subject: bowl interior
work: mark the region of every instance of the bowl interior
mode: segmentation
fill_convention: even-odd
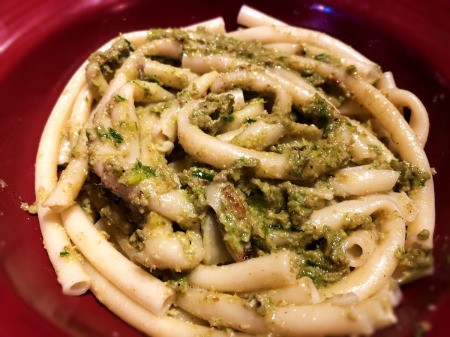
[[[7,60],[0,67],[0,85],[2,92],[0,111],[0,294],[3,303],[0,307],[0,335],[67,336],[142,336],[99,304],[90,293],[80,297],[63,296],[43,247],[37,218],[19,209],[22,202],[34,203],[34,162],[40,135],[52,107],[70,76],[90,53],[105,42],[121,33],[153,27],[181,26],[218,16],[224,16],[228,29],[236,29],[235,18],[242,1],[213,2],[200,0],[193,6],[191,1],[172,2],[107,0],[100,2],[76,0],[63,7],[54,1],[43,2],[33,10],[24,10],[22,16],[30,18],[34,15],[46,21],[46,26],[22,31],[1,57]],[[438,171],[435,177],[437,214],[435,244],[435,274],[403,287],[404,299],[396,311],[400,321],[397,326],[379,332],[376,336],[413,336],[426,322],[430,324],[430,336],[444,337],[446,329],[445,319],[450,313],[450,227],[446,223],[450,215],[450,209],[446,206],[447,192],[450,188],[450,151],[448,147],[450,123],[450,103],[448,70],[434,63],[423,48],[435,48],[439,53],[440,35],[430,35],[430,46],[414,45],[414,35],[398,37],[391,25],[375,20],[370,11],[377,1],[368,1],[365,9],[348,7],[346,1],[303,1],[279,0],[276,7],[272,1],[246,1],[246,3],[289,23],[324,31],[348,43],[394,74],[398,86],[413,91],[427,107],[430,116],[431,130],[426,149],[431,165]]]

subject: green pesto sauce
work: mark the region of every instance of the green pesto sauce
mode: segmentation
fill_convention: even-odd
[[[287,208],[291,216],[291,220],[292,224],[300,229],[303,224],[310,216],[314,210],[322,208],[327,205],[327,202],[328,201],[317,195],[310,193],[307,188],[303,188],[295,185],[290,185],[287,189],[288,200],[287,204]]]
[[[408,162],[400,160],[393,160],[389,162],[375,163],[372,165],[376,168],[385,169],[389,169],[397,171],[401,174],[400,175],[393,189],[397,192],[402,192],[409,193],[417,189],[423,188],[428,180],[431,178],[431,174],[422,170]]]
[[[289,170],[292,176],[301,181],[308,182],[312,182],[323,176],[346,166],[351,161],[351,142],[346,135],[352,131],[349,125],[344,120],[338,119],[328,124],[326,132],[328,133],[325,139],[321,139],[315,142],[306,142],[302,145],[291,149],[289,153]]]
[[[271,67],[279,67],[287,69],[300,75],[309,83],[331,98],[333,102],[339,105],[345,98],[349,96],[348,92],[334,80],[321,77],[310,66],[306,67],[301,63],[294,60],[288,55],[281,54],[266,48],[259,41],[243,41],[220,34],[212,34],[201,28],[192,33],[177,29],[153,29],[148,32],[147,40],[151,41],[163,38],[172,38],[179,42],[183,48],[183,53],[188,54],[195,54],[200,53],[204,55],[230,55],[244,61],[248,61],[252,66]],[[309,53],[304,50],[303,55],[325,63],[339,64],[339,60],[328,54],[321,53],[319,54]]]
[[[205,189],[216,180],[227,182],[222,190],[221,209],[217,214],[220,230],[228,250],[234,259],[239,261],[287,249],[299,255],[299,277],[306,276],[311,278],[317,286],[322,287],[341,279],[351,271],[342,244],[352,230],[374,228],[374,218],[358,214],[345,214],[343,230],[332,230],[328,227],[318,230],[306,222],[314,211],[330,205],[330,201],[312,190],[328,180],[336,170],[352,164],[351,136],[356,131],[345,119],[337,116],[325,100],[318,95],[302,107],[294,106],[287,119],[275,113],[264,117],[248,118],[245,123],[250,124],[261,118],[266,123],[281,123],[286,129],[287,136],[298,135],[299,124],[305,136],[297,143],[284,146],[273,145],[271,151],[288,154],[288,170],[295,183],[255,178],[253,173],[260,163],[255,159],[241,159],[236,161],[232,167],[221,171],[189,159],[190,168],[177,171],[177,177],[181,186],[195,206],[202,219],[209,210]],[[101,218],[114,230],[120,230],[129,235],[129,244],[141,251],[145,246],[144,225],[147,221],[144,207],[150,197],[146,190],[156,190],[161,194],[179,186],[173,179],[174,172],[157,163],[166,162],[165,156],[154,152],[145,166],[139,159],[133,166],[124,169],[115,158],[104,160],[104,170],[118,178],[119,183],[126,187],[139,185],[139,193],[135,194],[127,207],[116,197],[98,187],[98,181],[93,181],[84,186],[79,198],[86,213],[95,221]],[[303,68],[288,56],[278,54],[265,48],[259,42],[245,42],[221,35],[210,34],[202,30],[192,33],[177,29],[161,30],[155,29],[148,32],[148,41],[164,38],[172,38],[181,43],[184,54],[218,54],[231,55],[250,62],[255,66],[281,67],[292,71],[320,90],[338,106],[349,94],[339,84],[320,76],[312,68]],[[234,121],[233,109],[234,99],[233,95],[209,93],[190,117],[190,122],[208,134],[215,135],[226,124]],[[89,61],[99,63],[102,76],[109,80],[133,49],[129,42],[121,37],[109,51],[94,54]],[[403,161],[375,164],[401,173],[395,191],[409,192],[424,186],[430,175]],[[409,272],[426,269],[432,264],[431,250],[423,248],[397,252],[400,264]],[[90,140],[97,138],[119,145],[134,130],[106,128],[100,125],[87,133]],[[149,113],[159,115],[170,105],[166,102],[150,105],[140,104],[136,109],[138,119]],[[183,104],[197,95],[197,88],[177,92],[177,103]],[[321,62],[336,63],[331,54],[308,54],[304,54]],[[179,60],[148,55],[153,60],[178,67]],[[179,292],[188,284],[182,277],[168,284]],[[252,149],[261,140],[256,137],[247,144],[239,144]],[[418,236],[418,240],[428,240],[430,233],[422,230]],[[272,104],[270,97],[265,97],[264,108],[269,111]],[[125,102],[125,98],[116,94],[113,99],[116,103]],[[159,83],[159,79],[146,77],[141,80]],[[267,297],[264,310],[270,310],[271,302]],[[146,92],[148,88],[135,81],[136,85]],[[244,96],[255,95],[244,90]],[[349,66],[347,73],[355,71]],[[90,84],[95,86],[95,77]],[[61,257],[66,257],[64,250]]]
[[[243,41],[228,37],[222,34],[213,34],[209,33],[203,29],[198,29],[194,34],[190,34],[189,32],[177,29],[153,29],[148,32],[148,41],[157,40],[163,38],[172,38],[182,44],[184,53],[189,54],[194,54],[200,52],[205,55],[218,54],[226,54],[235,56],[242,59],[251,60],[253,64],[264,66],[279,66],[284,65],[282,57],[263,47],[260,42],[248,41]]]
[[[198,126],[200,129],[214,136],[223,124],[229,122],[232,115],[233,110],[234,98],[232,94],[223,95],[209,94],[206,99],[199,104],[198,108],[194,111],[190,117],[191,123]]]
[[[430,235],[430,231],[426,229],[421,230],[417,235],[417,238],[421,241],[425,241],[429,239]]]
[[[394,190],[401,192],[409,192],[415,189],[424,187],[426,182],[431,178],[430,174],[421,170],[417,167],[407,162],[403,161],[391,161],[390,164],[391,168],[395,170],[400,172],[400,176],[394,188]]]
[[[89,59],[89,63],[98,63],[100,67],[101,72],[108,82],[114,75],[115,71],[119,68],[134,49],[133,45],[128,40],[121,36],[113,43],[112,47],[104,51],[99,51],[91,55]]]
[[[328,205],[328,201],[319,196],[310,189],[287,182],[276,184],[267,180],[248,177],[249,167],[234,168],[234,172],[227,176],[230,182],[222,192],[224,196],[221,201],[222,209],[218,215],[218,219],[223,228],[225,241],[232,256],[241,260],[286,249],[296,252],[301,257],[299,261],[299,276],[310,276],[318,286],[324,286],[340,279],[350,271],[342,246],[343,240],[348,236],[344,230],[334,231],[328,228],[318,230],[307,224],[307,220],[313,211]],[[368,219],[355,215],[352,224],[352,229],[367,225]],[[348,214],[348,223],[352,218]]]
[[[124,173],[118,181],[122,183],[128,185],[136,184],[140,182],[145,179],[157,177],[157,172],[156,168],[144,165],[138,160],[137,161],[132,168]]]
[[[330,108],[323,98],[322,98],[317,95],[315,95],[314,99],[309,103],[302,106],[301,110],[301,114],[296,115],[297,122],[317,125],[320,129],[321,128],[329,124],[333,120],[334,115]]]
[[[216,173],[217,172],[207,167],[194,166],[190,168],[185,170],[178,174],[182,188],[186,190],[190,198],[198,208],[206,211],[208,204],[206,200],[205,189],[214,178]]]
[[[396,256],[399,261],[399,265],[403,270],[403,274],[401,278],[407,279],[413,275],[417,273],[424,271],[432,267],[434,259],[432,253],[432,248],[425,246],[417,248],[412,248],[400,249],[396,252]]]
[[[109,126],[106,130],[102,125],[97,125],[95,129],[96,132],[99,137],[105,139],[112,141],[113,143],[117,145],[123,142],[125,140],[124,139],[123,135],[118,132],[114,129],[110,127]]]
[[[320,209],[329,205],[329,201],[316,192],[313,188],[299,186],[290,182],[276,182],[266,179],[254,178],[252,170],[258,162],[243,159],[236,162],[232,168],[219,172],[204,166],[195,166],[183,171],[179,176],[183,188],[187,191],[195,205],[205,213],[209,207],[205,196],[205,190],[218,174],[229,181],[222,191],[221,210],[217,215],[225,243],[231,255],[238,261],[287,249],[299,254],[299,277],[310,276],[318,287],[323,287],[339,280],[351,271],[343,248],[343,242],[351,231],[359,229],[373,229],[374,225],[371,217],[360,214],[345,214],[343,229],[334,231],[327,227],[319,230],[308,224],[307,220],[314,210]],[[325,186],[324,182],[318,181],[316,187]]]

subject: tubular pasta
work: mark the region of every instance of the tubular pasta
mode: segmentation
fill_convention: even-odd
[[[43,241],[65,295],[79,295],[89,290],[111,311],[143,333],[153,337],[176,336],[351,336],[368,335],[397,322],[394,309],[401,299],[398,284],[416,279],[432,271],[432,250],[435,209],[432,171],[424,150],[430,126],[426,109],[415,95],[396,86],[394,76],[340,40],[320,32],[293,26],[244,5],[238,15],[239,30],[227,33],[221,17],[183,28],[155,29],[124,34],[100,47],[75,73],[58,100],[43,131],[36,160],[36,200]]]
[[[260,257],[237,263],[221,266],[208,266],[200,265],[191,272],[188,279],[190,283],[196,286],[207,289],[213,289],[219,291],[234,291],[241,292],[272,288],[273,287],[293,284],[296,278],[295,261],[295,256],[289,252],[281,253]]]
[[[90,277],[85,273],[80,260],[76,258],[67,259],[60,253],[72,250],[72,244],[67,234],[64,230],[61,223],[60,215],[48,208],[42,206],[42,203],[51,191],[55,188],[57,181],[57,164],[60,139],[60,132],[63,128],[64,122],[68,118],[78,92],[82,87],[85,82],[82,69],[85,64],[83,64],[70,80],[55,106],[46,124],[39,146],[36,163],[36,180],[35,189],[39,220],[44,246],[57,275],[58,281],[61,285],[64,293],[68,295],[79,295],[85,293],[90,287]],[[56,142],[53,137],[58,134]]]
[[[374,251],[377,238],[377,233],[373,231],[363,230],[359,230],[353,232],[346,240],[343,246],[346,252],[347,257],[349,261],[350,266],[355,267],[360,267],[365,264]]]
[[[396,253],[404,244],[405,231],[404,226],[404,222],[399,216],[394,214],[383,222],[381,230],[382,230],[383,238],[382,242],[377,245],[372,254],[368,259],[365,264],[355,270],[350,274],[341,280],[328,287],[319,290],[320,295],[324,298],[328,298],[340,294],[353,293],[357,295],[360,300],[365,299],[380,290],[383,286],[392,276],[396,268],[397,260]]]
[[[272,320],[269,324],[270,329],[288,337],[307,336],[322,336],[331,330],[337,335],[344,334],[367,335],[373,333],[374,329],[368,317],[362,311],[323,303],[312,305],[281,307],[277,307],[272,314]]]
[[[331,51],[338,56],[342,57],[344,65],[356,65],[363,76],[367,76],[369,81],[375,81],[379,76],[379,67],[370,61],[350,47],[344,44],[338,40],[334,39],[327,35],[322,35],[323,33],[290,26],[259,26],[261,27],[250,28],[246,30],[239,30],[228,35],[243,40],[257,40],[264,43],[283,42],[304,43]]]
[[[405,120],[400,116],[398,111],[384,96],[368,83],[356,80],[341,73],[338,77],[345,82],[360,103],[367,108],[369,108],[374,116],[379,119],[392,138],[393,142],[397,144],[401,158],[410,162],[426,172],[431,172],[431,170],[425,153],[421,146],[417,141],[415,134]],[[434,204],[434,189],[433,180],[431,179],[426,182],[424,187],[414,192],[413,200],[419,204],[423,204],[423,212],[417,215],[416,219],[408,225],[407,241],[408,247],[417,242],[417,236],[421,230],[425,229],[430,232],[432,238],[435,220],[435,214],[434,207],[429,206],[430,203]],[[431,246],[433,241],[429,238],[426,243]]]
[[[254,311],[247,307],[247,302],[235,295],[214,292],[203,289],[191,288],[177,298],[176,304],[188,312],[207,321],[213,326],[221,326],[230,327],[237,330],[254,334],[260,334],[266,332],[266,325],[263,318]],[[202,303],[201,307],[198,303]]]
[[[376,170],[369,167],[371,166],[361,165],[361,166],[346,168],[340,170],[335,173],[334,178],[330,180],[333,187],[336,191],[335,193],[342,196],[353,195],[362,195],[386,192],[392,190],[399,177],[399,173],[391,170]]]
[[[232,261],[231,257],[227,251],[225,246],[217,223],[215,219],[211,214],[207,214],[204,222],[202,227],[203,247],[204,256],[203,257],[203,263],[206,265],[217,265]]]
[[[408,91],[397,88],[392,74],[391,72],[385,72],[376,85],[401,112],[405,106],[411,110],[411,114],[409,123],[415,134],[422,148],[425,146],[429,131],[429,118],[426,109],[417,96]]]
[[[72,240],[79,248],[82,254],[99,270],[107,277],[119,288],[128,293],[137,301],[153,313],[157,315],[163,314],[167,311],[171,304],[173,299],[173,291],[167,287],[159,280],[132,263],[121,255],[92,224],[79,206],[73,206],[63,212],[62,216],[65,228]],[[100,255],[95,252],[101,251]]]
[[[42,204],[45,207],[49,207],[57,211],[61,211],[73,205],[77,196],[83,185],[88,173],[88,163],[86,158],[73,158],[68,164],[64,171],[62,172],[57,184],[50,194]]]
[[[320,297],[318,292],[312,280],[308,277],[302,277],[300,280],[296,280],[294,284],[283,287],[276,287],[278,288],[258,293],[269,298],[273,301],[275,305],[279,306],[288,305],[301,305],[314,304],[320,302]]]
[[[258,170],[258,175],[265,177],[281,178],[286,175],[285,167],[288,159],[286,155],[279,154],[268,152],[258,151],[241,147],[223,142],[202,132],[201,130],[189,122],[189,115],[194,108],[194,104],[188,104],[180,111],[178,119],[178,137],[185,150],[198,160],[202,161],[214,166],[224,168],[229,167],[237,160],[241,158],[257,159],[262,162],[263,169]]]
[[[102,302],[105,306],[141,331],[149,335],[155,335],[165,337],[176,335],[190,336],[195,337],[203,335],[218,337],[247,337],[252,335],[241,333],[231,333],[216,330],[203,326],[182,321],[166,316],[158,316],[153,314],[128,297],[126,294],[118,289],[93,267],[87,264],[86,269],[92,279],[92,291]]]
[[[314,212],[308,220],[310,224],[316,227],[320,227],[327,226],[333,229],[341,228],[345,222],[345,214],[352,213],[370,215],[379,210],[389,210],[395,212],[400,212],[401,208],[391,199],[380,194],[381,195],[372,195],[352,200],[343,201],[344,205],[340,204],[334,204]],[[405,215],[399,214],[400,217]]]

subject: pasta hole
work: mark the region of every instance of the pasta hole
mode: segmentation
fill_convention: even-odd
[[[80,295],[85,293],[90,287],[90,283],[86,281],[79,281],[81,282],[77,282],[71,285],[69,289],[65,290],[64,288],[64,293],[74,295]]]
[[[404,118],[409,124],[411,117],[411,109],[408,107],[403,107],[402,109]]]
[[[361,246],[357,244],[354,244],[346,250],[348,256],[353,259],[358,259],[362,256],[363,252],[363,250]]]

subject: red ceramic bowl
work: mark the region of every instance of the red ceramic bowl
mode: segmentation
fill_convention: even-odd
[[[102,307],[90,293],[80,297],[63,296],[42,244],[37,218],[26,213],[19,208],[22,201],[34,203],[34,161],[40,135],[52,107],[66,82],[81,63],[92,51],[119,33],[153,27],[180,26],[223,15],[230,29],[235,28],[235,18],[242,1],[234,0],[212,2],[207,0],[186,1],[108,0],[32,0],[28,1],[0,0],[0,275],[0,336],[84,336],[143,336]],[[397,326],[379,332],[376,336],[393,337],[422,336],[449,337],[448,318],[450,314],[450,235],[448,197],[450,186],[450,85],[450,22],[450,5],[448,1],[390,0],[353,1],[347,0],[290,0],[262,1],[250,0],[245,3],[290,23],[321,30],[331,34],[350,44],[380,64],[383,68],[394,72],[398,86],[413,91],[423,102],[429,111],[432,128],[426,149],[432,166],[436,168],[437,217],[435,243],[435,274],[404,287],[404,300],[396,311],[400,321]],[[429,327],[429,331],[422,334],[421,326]]]

